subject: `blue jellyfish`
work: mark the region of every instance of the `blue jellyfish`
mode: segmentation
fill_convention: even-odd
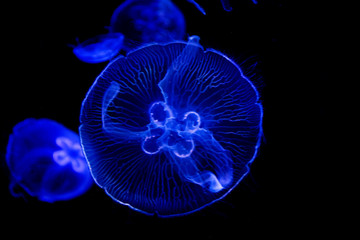
[[[253,84],[245,77],[240,69],[231,59],[214,50],[204,50],[199,43],[199,37],[193,36],[186,42],[177,41],[168,43],[148,45],[128,53],[126,57],[122,56],[111,62],[98,77],[89,91],[82,105],[81,116],[80,136],[85,155],[96,183],[106,191],[115,201],[147,214],[156,214],[160,216],[171,216],[187,214],[200,209],[224,197],[239,183],[248,172],[250,163],[254,160],[258,149],[262,132],[262,107],[259,101],[259,95]]]
[[[72,199],[84,193],[89,189],[93,182],[88,166],[83,154],[78,135],[56,122],[48,119],[40,119],[38,120],[29,118],[19,123],[14,127],[13,132],[10,136],[7,148],[6,160],[11,174],[11,180],[10,187],[11,193],[15,196],[21,195],[14,190],[20,188],[24,190],[30,195],[37,198],[42,201],[49,202]]]
[[[123,47],[123,42],[124,38],[123,34],[119,33],[110,33],[106,34],[98,35],[83,42],[74,48],[73,51],[77,58],[84,62],[89,63],[98,63],[110,60],[116,56]]]
[[[182,40],[185,34],[185,22],[184,17],[180,10],[169,0],[127,0],[118,7],[114,12],[111,18],[110,26],[109,28],[110,32],[119,32],[125,35],[125,41],[126,45],[129,49],[133,48],[132,44],[136,43],[140,44],[158,42],[156,43],[167,42],[174,40]]]

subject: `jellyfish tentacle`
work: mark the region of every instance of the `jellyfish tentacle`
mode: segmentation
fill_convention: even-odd
[[[190,169],[182,172],[186,179],[192,182],[202,186],[212,192],[216,192],[221,190],[232,181],[232,162],[231,158],[218,141],[216,141],[211,132],[200,127],[201,121],[200,115],[194,111],[189,111],[184,114],[185,125],[184,131],[180,131],[179,136],[184,140],[177,140],[178,143],[168,149],[173,149],[172,154],[179,158],[184,160],[187,165],[180,164],[180,169]],[[202,101],[217,99],[221,97],[221,92],[212,91],[211,88],[216,88],[220,85],[224,84],[224,77],[220,77],[220,74],[215,70],[211,70],[215,68],[214,62],[209,61],[211,66],[195,66],[195,60],[200,63],[203,56],[201,53],[202,48],[198,46],[200,37],[194,36],[189,38],[188,43],[179,55],[173,62],[164,78],[160,81],[158,85],[162,92],[166,103],[175,109],[180,110],[184,108],[191,109],[192,103],[198,99],[204,93],[210,92],[209,96],[204,96]],[[191,160],[193,151],[197,147],[204,148],[207,152],[211,152],[214,157],[206,158],[211,161],[210,165],[215,167],[218,174],[218,176],[209,170],[199,171]],[[199,70],[211,68],[210,74],[206,77],[202,79],[195,75],[192,68]],[[220,168],[216,162],[221,162],[222,166]],[[186,141],[186,135],[191,137]],[[199,154],[199,159],[203,159]],[[209,82],[211,84],[203,84]]]
[[[114,119],[108,114],[109,108],[112,102],[113,102],[117,95],[120,91],[120,86],[117,82],[113,81],[112,81],[109,86],[104,95],[102,105],[102,126],[104,130],[105,131],[110,134],[117,137],[117,138],[130,139],[136,139],[140,138],[144,136],[144,132],[143,131],[139,132],[130,131],[120,126],[115,126],[114,121]]]
[[[208,170],[201,171],[196,165],[196,161],[191,157],[183,158],[179,158],[175,153],[172,157],[177,166],[178,166],[180,175],[190,182],[196,184],[200,186],[206,190],[213,193],[221,191],[224,187],[216,175],[212,172]]]
[[[117,83],[113,81],[112,81],[109,86],[104,95],[102,105],[102,126],[104,130],[108,132],[113,129],[109,120],[109,116],[107,114],[108,109],[110,105],[120,90],[120,85]]]
[[[179,56],[175,59],[170,68],[170,70],[177,71],[181,71],[184,67],[186,68],[189,64],[194,62],[198,53],[198,52],[203,49],[199,43],[200,39],[199,37],[195,35],[196,36],[190,36],[187,43],[185,47]]]
[[[183,146],[184,141],[178,142],[180,144],[174,144],[173,150],[174,151],[170,151],[170,155],[174,163],[178,166],[180,175],[189,181],[202,187],[211,192],[219,192],[230,184],[233,178],[233,172],[232,165],[233,163],[229,154],[212,135],[208,130],[200,129],[191,135],[191,140],[184,140],[187,142],[191,142],[192,146],[191,152],[189,150],[189,146]],[[206,164],[213,171],[207,170],[200,170],[197,165],[201,166]],[[193,152],[195,146],[199,148],[196,152]],[[179,151],[179,147],[181,151]]]
[[[204,15],[206,15],[206,13],[204,9],[199,5],[201,4],[199,4],[194,0],[187,0],[188,2],[192,4]]]
[[[230,5],[229,0],[221,0],[222,5],[224,10],[230,12],[228,11],[232,11],[232,7]]]
[[[215,139],[213,135],[209,130],[203,129],[199,129],[193,136],[194,141],[198,149],[197,150],[195,155],[194,153],[194,157],[199,158],[198,163],[202,160],[206,161],[202,164],[210,166],[216,173],[217,178],[223,187],[227,186],[232,182],[233,176],[233,163],[232,156],[229,151],[224,149],[220,142]]]
[[[194,71],[191,71],[197,67],[195,65],[198,60],[199,56],[201,56],[200,51],[203,50],[199,43],[200,38],[197,36],[190,36],[188,42],[185,47],[172,63],[170,67],[169,67],[165,76],[158,84],[159,88],[160,88],[166,103],[176,108],[173,102],[179,100],[178,96],[182,96],[178,92],[177,88],[177,84],[186,84],[190,81],[187,80],[194,78]]]
[[[22,197],[23,198],[25,199],[25,193],[24,193],[22,188],[20,184],[16,180],[12,178],[10,183],[9,186],[9,190],[12,196],[18,198]]]
[[[232,8],[229,2],[229,0],[221,0],[221,3],[224,10],[229,12],[232,11]],[[206,15],[206,13],[204,9],[194,0],[187,0],[188,2],[192,4],[204,15]],[[256,4],[257,4],[257,1],[255,0],[251,0]]]

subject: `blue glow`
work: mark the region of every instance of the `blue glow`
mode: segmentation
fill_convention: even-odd
[[[203,15],[206,15],[206,13],[204,9],[194,0],[187,0],[188,2],[193,4]]]
[[[230,5],[229,0],[221,0],[222,5],[224,10],[230,12],[228,11],[232,11],[232,7]]]
[[[56,122],[48,119],[26,119],[15,126],[8,142],[6,160],[12,177],[10,185],[11,192],[14,196],[18,196],[14,189],[20,187],[30,195],[37,198],[42,201],[49,202],[72,199],[84,193],[89,189],[93,182],[92,178],[81,148],[78,135]]]
[[[110,60],[116,56],[123,47],[123,42],[124,38],[123,34],[119,33],[111,33],[99,35],[85,41],[74,48],[73,52],[79,60],[88,63],[98,63]]]
[[[262,133],[262,109],[257,91],[250,81],[243,75],[239,67],[226,56],[214,50],[204,50],[199,43],[199,37],[192,35],[187,43],[177,41],[164,44],[151,44],[128,53],[126,57],[121,56],[109,64],[96,80],[84,100],[81,112],[80,138],[87,160],[96,183],[101,187],[116,201],[143,213],[164,216],[182,215],[196,211],[222,198],[232,190],[249,171],[249,165],[255,158]]]
[[[111,18],[110,29],[109,27],[110,32],[119,32],[125,35],[125,43],[128,45],[134,42],[142,43],[165,42],[176,40],[182,40],[185,34],[185,20],[183,15],[179,9],[169,0],[127,0],[118,7],[114,12]],[[131,50],[132,46],[126,46]]]
[[[232,11],[232,7],[230,5],[229,0],[221,0],[222,6],[224,10],[230,12],[228,11]],[[206,15],[206,13],[204,9],[194,0],[187,0],[188,2],[193,4],[203,15]],[[252,1],[255,3],[254,1],[257,1],[255,0]]]

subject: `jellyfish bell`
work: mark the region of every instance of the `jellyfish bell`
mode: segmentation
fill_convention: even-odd
[[[14,127],[13,132],[9,139],[7,147],[6,161],[11,174],[10,192],[16,197],[20,194],[15,190],[22,189],[31,196],[36,197],[41,201],[52,202],[71,199],[81,195],[89,189],[93,182],[91,175],[82,151],[78,135],[53,120],[45,119],[33,119],[29,118],[19,123]]]
[[[127,0],[119,6],[114,12],[111,18],[109,30],[114,33],[119,32],[125,35],[125,45],[130,51],[133,42],[143,43],[166,42],[176,40],[182,40],[185,34],[185,20],[183,15],[179,9],[169,0]]]
[[[110,60],[116,56],[123,47],[124,36],[120,33],[110,33],[98,35],[85,41],[81,43],[77,46],[73,48],[73,52],[78,59],[84,62],[89,63],[98,63]]]
[[[190,36],[188,42],[176,41],[159,44],[151,44],[129,52],[126,56],[121,56],[110,63],[98,77],[88,92],[82,104],[81,115],[80,136],[85,155],[96,183],[106,191],[115,201],[147,214],[156,214],[163,217],[183,215],[196,211],[217,201],[227,195],[245,176],[257,153],[262,132],[262,107],[259,101],[259,94],[254,86],[243,74],[240,68],[229,58],[217,51],[204,49],[199,43],[200,37]]]

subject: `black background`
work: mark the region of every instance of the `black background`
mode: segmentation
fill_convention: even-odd
[[[54,119],[78,133],[80,105],[86,93],[96,77],[107,64],[88,64],[80,61],[73,55],[71,45],[76,44],[76,38],[83,41],[98,34],[105,33],[112,13],[122,1],[49,1],[45,3],[33,2],[9,5],[4,11],[8,11],[4,51],[8,60],[5,66],[1,90],[1,127],[0,152],[1,156],[0,187],[2,215],[6,220],[5,229],[9,226],[29,226],[34,232],[41,231],[44,226],[56,228],[64,224],[72,226],[72,230],[83,224],[88,232],[98,228],[102,231],[121,233],[126,230],[125,224],[166,224],[178,226],[182,224],[195,227],[205,223],[201,232],[204,239],[217,238],[217,232],[224,233],[231,229],[242,233],[253,227],[260,229],[271,228],[301,228],[316,227],[318,220],[328,213],[322,203],[322,196],[329,183],[319,172],[326,171],[322,166],[326,160],[324,154],[325,150],[324,137],[327,128],[326,113],[330,105],[331,94],[326,90],[331,68],[331,55],[328,50],[333,15],[324,6],[308,5],[302,1],[264,0],[255,5],[249,0],[231,0],[233,11],[228,13],[222,9],[220,1],[198,1],[207,12],[206,17],[185,0],[173,0],[186,16],[188,34],[200,36],[203,47],[219,50],[234,60],[259,89],[264,109],[264,138],[258,156],[252,165],[249,175],[224,199],[200,211],[183,217],[165,218],[146,216],[116,203],[95,185],[85,195],[73,200],[51,204],[38,201],[34,198],[16,199],[8,192],[9,176],[4,158],[8,137],[15,124],[29,117]],[[236,228],[231,227],[219,228],[223,224],[236,224]]]

